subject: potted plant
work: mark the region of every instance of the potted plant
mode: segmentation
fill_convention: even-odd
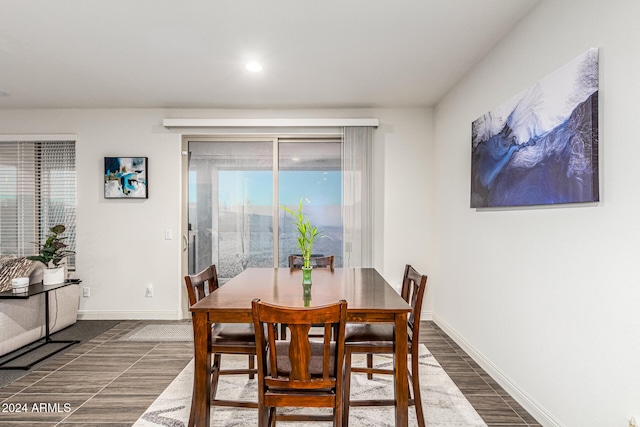
[[[303,260],[303,265],[302,269],[303,273],[303,284],[311,284],[311,269],[310,260],[315,239],[325,236],[317,227],[312,226],[308,218],[304,216],[302,211],[303,203],[301,198],[298,208],[297,213],[285,206],[281,206],[282,209],[293,216],[298,235],[297,240],[297,246],[301,252]]]
[[[59,224],[50,228],[50,233],[43,244],[39,244],[40,248],[40,255],[36,255],[27,257],[29,260],[42,262],[47,267],[44,272],[43,277],[43,284],[46,285],[58,284],[64,282],[65,278],[65,270],[64,265],[60,265],[63,259],[75,251],[68,250],[66,245],[63,241],[67,237],[59,237],[66,229],[65,225]]]

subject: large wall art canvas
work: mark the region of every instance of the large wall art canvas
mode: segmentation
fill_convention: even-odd
[[[599,201],[598,160],[598,49],[592,48],[508,101],[477,119],[472,124],[471,208],[502,207],[590,202]]]
[[[147,157],[104,157],[104,198],[148,198],[147,165]]]

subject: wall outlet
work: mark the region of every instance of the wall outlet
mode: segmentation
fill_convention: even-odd
[[[145,290],[145,297],[153,297],[153,288],[152,284],[148,284]]]
[[[84,298],[89,298],[90,296],[90,288],[88,287],[83,287],[82,290],[82,294]]]

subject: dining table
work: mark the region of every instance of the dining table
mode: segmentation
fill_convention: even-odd
[[[302,271],[298,269],[282,268],[248,268],[191,307],[194,335],[194,382],[191,411],[193,415],[188,425],[198,427],[209,427],[211,414],[210,402],[211,388],[211,328],[213,323],[253,323],[251,301],[256,298],[274,304],[291,307],[314,307],[334,303],[343,299],[347,301],[347,322],[372,322],[393,323],[395,327],[394,384],[396,401],[395,408],[395,426],[400,427],[408,426],[408,404],[409,400],[407,366],[408,338],[407,321],[411,307],[375,268],[358,268],[314,269],[312,273],[312,283],[310,292],[302,286]]]

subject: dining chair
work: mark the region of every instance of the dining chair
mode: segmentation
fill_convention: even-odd
[[[373,368],[373,354],[394,354],[394,325],[382,323],[369,324],[365,323],[350,323],[346,325],[345,340],[345,372],[343,425],[348,427],[349,408],[358,406],[395,406],[395,399],[350,400],[350,387],[351,373],[366,373],[370,380],[374,374],[383,374],[392,375],[396,372],[392,369]],[[411,311],[408,317],[408,346],[411,357],[411,370],[407,372],[409,379],[409,405],[415,406],[418,425],[421,427],[425,426],[420,390],[419,371],[419,335],[421,308],[427,280],[427,276],[419,274],[411,265],[406,265],[403,280],[401,294],[404,300],[408,302],[411,307]],[[352,367],[352,357],[355,353],[367,355],[367,367]]]
[[[314,256],[312,255],[310,259],[311,266],[314,268],[329,268],[333,273],[334,269],[334,261],[335,257],[334,255],[324,256]],[[298,269],[302,269],[304,262],[303,257],[299,255],[289,255],[289,266],[292,271]],[[287,331],[286,333],[287,325],[281,322],[280,327],[280,339],[286,339]],[[312,336],[321,338],[324,335],[320,333],[313,333]],[[315,328],[318,325],[314,325]]]
[[[334,271],[334,261],[335,257],[334,255],[324,256],[316,256],[312,255],[310,259],[311,266],[314,268],[328,268],[332,271]],[[292,269],[301,269],[304,264],[304,260],[302,256],[298,255],[289,255],[289,267]]]
[[[255,299],[252,302],[252,312],[256,339],[258,374],[258,401],[259,427],[275,426],[277,420],[288,421],[333,421],[333,426],[342,426],[344,339],[347,306],[347,302],[343,300],[336,303],[318,307],[307,308],[278,306]],[[277,409],[282,407],[309,408],[332,408],[332,414],[312,413],[282,413]],[[275,325],[285,321],[290,327],[290,339],[286,341],[277,339]],[[325,330],[323,342],[311,340],[308,334],[313,324],[322,324]],[[333,327],[338,330],[336,342],[330,340],[330,331]]]
[[[254,357],[256,353],[254,328],[252,323],[242,324],[231,324],[217,323],[212,326],[211,335],[211,351],[213,358],[211,377],[211,405],[250,408],[258,408],[258,402],[215,399],[219,375],[227,375],[248,374],[250,379],[254,379],[257,373]],[[194,275],[188,275],[184,277],[191,306],[206,296],[218,290],[218,280],[216,266],[212,265]],[[221,369],[221,358],[222,354],[248,354],[248,368],[234,369]],[[191,413],[190,419],[195,415]]]

